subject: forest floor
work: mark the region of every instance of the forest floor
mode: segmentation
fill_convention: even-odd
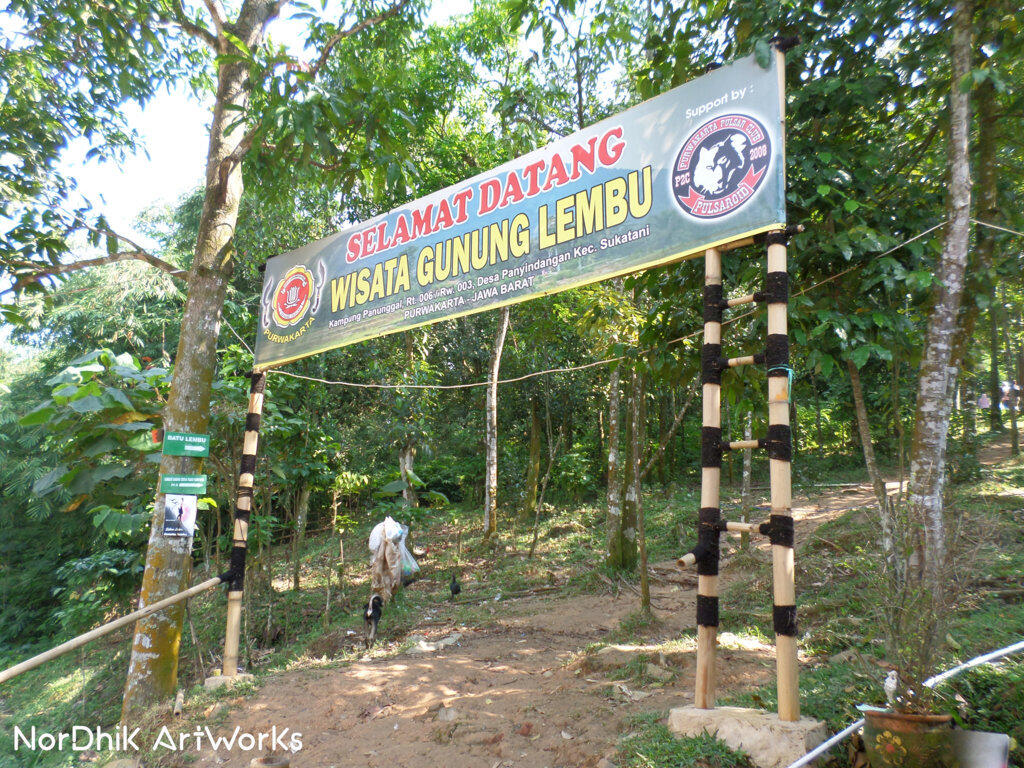
[[[389,638],[393,653],[379,658],[364,656],[342,667],[295,669],[266,680],[255,695],[233,708],[219,732],[266,733],[274,726],[303,734],[299,763],[310,766],[368,766],[372,768],[435,768],[439,766],[570,766],[578,768],[615,765],[623,736],[644,724],[644,714],[692,703],[695,649],[692,640],[696,576],[679,570],[670,558],[650,566],[653,621],[641,622],[635,585],[603,576],[598,594],[561,595],[553,593],[487,600],[484,616],[471,623],[460,621],[459,611],[444,603],[448,572],[435,572],[410,588],[437,597],[436,605],[403,637]],[[745,622],[729,633],[731,622],[723,621],[719,662],[718,697],[728,701],[771,685],[774,678],[774,650],[770,639]],[[874,503],[870,485],[860,484],[795,497],[797,559],[812,538],[838,549],[839,545],[818,535],[823,526]],[[770,561],[770,545],[758,536],[747,554],[725,558],[721,582],[726,602],[735,585],[748,585],[762,573],[753,563]],[[253,754],[237,750],[204,750],[197,764],[207,766],[245,767]],[[985,446],[979,457],[984,465],[1006,458],[1006,446],[1001,442]],[[880,683],[886,672],[883,661],[873,660],[861,674]],[[445,638],[458,638],[454,645],[426,652],[420,640],[433,644]],[[803,654],[802,661],[812,667],[827,663],[829,656]],[[761,613],[770,611],[770,590],[760,589]],[[330,638],[310,652],[332,652]],[[614,650],[597,653],[613,641],[621,641]],[[472,601],[473,581],[461,598]]]
[[[335,562],[337,540],[313,538],[302,560],[302,590],[292,591],[288,563],[276,566],[271,589],[251,590],[246,611],[246,656],[256,682],[208,693],[199,683],[215,664],[223,630],[223,597],[219,593],[194,600],[182,650],[183,715],[173,716],[168,706],[154,710],[139,741],[150,745],[161,727],[182,735],[208,726],[213,735],[297,733],[303,746],[291,764],[305,768],[409,768],[531,766],[542,768],[748,767],[747,759],[709,739],[674,740],[663,723],[668,709],[692,702],[696,575],[676,569],[673,559],[691,546],[694,491],[678,488],[646,495],[653,619],[639,613],[638,583],[601,567],[603,508],[549,509],[542,522],[536,558],[529,558],[529,527],[506,533],[492,549],[474,539],[475,519],[451,514],[414,526],[414,544],[424,549],[423,576],[386,608],[377,646],[362,650],[360,608],[368,589],[361,530],[351,536],[346,591],[325,603],[327,576]],[[804,486],[795,498],[797,577],[801,627],[801,696],[803,712],[837,729],[856,718],[856,703],[879,703],[885,674],[877,557],[870,545],[876,534],[869,484]],[[1024,570],[1024,461],[1008,460],[1005,440],[980,447],[980,473],[954,488],[950,505],[964,523],[963,562],[971,565],[944,652],[949,663],[1024,637],[1024,603],[1013,595]],[[0,692],[0,766],[100,764],[112,754],[46,755],[6,762],[4,736],[14,722],[48,725],[115,723],[127,642],[112,638],[77,656],[23,676],[20,686]],[[775,709],[769,546],[758,536],[742,551],[734,538],[723,548],[718,703]],[[950,692],[967,697],[975,708],[966,725],[1010,732],[1024,743],[1024,662],[966,675]],[[243,768],[262,751],[194,746],[187,737],[181,750],[143,748],[142,766]],[[449,600],[447,583],[454,570],[464,586],[458,601]],[[722,490],[726,515],[734,501],[731,488]],[[849,765],[839,749],[836,765]]]
[[[545,594],[487,602],[487,620],[473,624],[462,623],[443,601],[412,630],[429,643],[458,634],[457,644],[432,652],[418,652],[417,646],[384,658],[365,657],[338,669],[298,669],[267,680],[258,693],[232,712],[220,731],[267,732],[274,725],[302,733],[301,764],[313,766],[368,766],[372,768],[435,768],[439,766],[596,766],[602,758],[614,759],[618,741],[638,714],[693,703],[693,643],[678,641],[693,630],[696,576],[679,570],[669,559],[650,567],[654,622],[629,633],[628,624],[637,622],[638,597],[633,585],[609,579],[602,594],[567,595]],[[719,693],[724,697],[758,689],[774,680],[774,648],[758,635],[726,633],[720,655]],[[825,522],[871,503],[870,487],[860,486],[794,501],[798,533],[797,550]],[[198,765],[245,767],[252,755],[237,749],[202,752]],[[443,596],[448,583],[445,572],[418,581],[411,589]],[[633,642],[610,660],[586,651],[619,638]],[[746,568],[724,564],[722,588],[751,576]],[[769,545],[764,540],[753,542],[753,551],[770,559]],[[770,610],[770,594],[765,591],[764,611]],[[322,643],[314,652],[331,649]]]

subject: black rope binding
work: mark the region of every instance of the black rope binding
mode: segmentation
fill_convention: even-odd
[[[721,435],[721,428],[715,427],[703,426],[701,432],[701,467],[714,468],[721,467],[721,462],[723,446]]]
[[[696,602],[696,621],[699,626],[713,626],[717,627],[719,623],[719,598],[716,596],[697,595]]]
[[[243,454],[240,460],[240,474],[255,474],[257,456],[253,454]]]
[[[710,507],[701,509],[698,514],[698,542],[692,553],[696,556],[697,571],[699,575],[712,576],[718,575],[719,570],[721,521],[719,508]]]
[[[719,284],[708,284],[704,286],[704,303],[703,318],[705,323],[710,322],[716,322],[721,323],[723,318],[723,310],[726,306],[724,299],[723,285]]]
[[[773,608],[773,618],[774,632],[776,635],[789,636],[796,636],[798,632],[796,605],[782,606],[775,605]]]
[[[767,334],[764,358],[768,376],[775,376],[788,377],[789,353],[789,345],[788,334]]]
[[[701,384],[720,384],[722,367],[721,344],[713,344],[707,343],[702,346],[701,357]]]
[[[244,427],[245,431],[253,431],[257,432],[260,430],[261,418],[261,413],[247,413]]]
[[[768,454],[769,458],[789,462],[792,457],[791,430],[789,424],[768,424],[767,444]]]
[[[265,392],[266,382],[266,374],[261,372],[257,373],[250,372],[248,375],[251,379],[250,390],[250,394],[261,393]]]
[[[786,271],[772,271],[766,273],[765,282],[765,288],[762,294],[764,301],[768,303],[787,303],[789,298],[789,273]]]
[[[797,35],[785,35],[781,34],[774,37],[769,42],[778,50],[784,53],[787,52],[800,43],[800,37]]]
[[[218,577],[222,583],[229,583],[229,591],[242,591],[244,587],[245,566],[246,556],[246,545],[235,543],[232,548],[229,563],[229,569],[223,573]]]
[[[788,225],[784,230],[769,232],[764,235],[763,243],[769,245],[787,245],[790,238],[804,230],[801,225]],[[759,237],[755,237],[755,242],[762,242]]]
[[[772,514],[769,518],[769,522],[761,524],[758,529],[761,534],[767,536],[771,544],[776,545],[785,546],[790,548],[794,547],[795,529],[793,518],[789,515],[784,515]]]

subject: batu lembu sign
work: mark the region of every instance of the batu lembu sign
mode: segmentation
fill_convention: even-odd
[[[289,253],[271,259],[265,272],[255,364],[264,368],[330,349],[445,319],[487,310],[685,258],[707,248],[785,225],[784,156],[778,61],[763,69],[750,56],[506,164]]]

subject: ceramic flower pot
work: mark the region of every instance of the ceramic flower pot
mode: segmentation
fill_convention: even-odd
[[[954,752],[953,743],[952,716],[948,715],[921,715],[882,711],[865,711],[864,743],[871,768],[961,768]]]

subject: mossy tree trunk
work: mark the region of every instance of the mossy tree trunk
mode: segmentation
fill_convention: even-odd
[[[540,478],[542,438],[543,426],[536,396],[532,396],[530,400],[531,418],[530,424],[528,464],[522,516],[525,520],[529,520],[537,505],[538,487]]]
[[[878,467],[873,447],[868,416],[859,371],[855,363],[850,359],[846,361],[850,379],[858,427],[866,468],[874,490],[882,535],[883,551],[887,559],[894,555],[894,542],[893,523],[884,480]]]
[[[299,488],[295,496],[295,528],[292,545],[293,590],[299,591],[300,587],[301,560],[303,547],[305,540],[311,492],[309,481],[304,479],[300,481]]]
[[[251,82],[246,62],[224,56],[217,61],[216,94],[211,121],[205,179],[204,204],[200,218],[193,265],[188,277],[188,286],[171,386],[163,413],[163,427],[168,431],[207,433],[211,390],[216,368],[216,353],[225,294],[232,271],[233,240],[243,188],[241,164],[243,130],[228,130],[249,101]],[[184,608],[180,606],[145,618],[136,624],[121,713],[124,720],[155,702],[171,700],[177,687],[178,663]],[[164,496],[156,495],[138,607],[142,608],[188,588],[192,539],[163,537]],[[245,0],[230,31],[253,51],[261,43],[266,25],[278,11],[281,4],[267,0]],[[160,467],[161,474],[198,472],[200,462],[191,458],[163,456]],[[231,45],[220,28],[217,45],[227,54]]]
[[[607,477],[606,551],[608,564],[614,567],[622,567],[622,517],[621,494],[621,473],[619,453],[620,431],[620,423],[621,375],[618,367],[613,367],[610,376],[608,399],[608,442]]]
[[[486,396],[485,475],[483,537],[488,541],[497,531],[497,484],[498,466],[497,411],[498,383],[502,354],[510,319],[510,310],[507,306],[501,309],[498,325],[498,329],[489,365],[488,383]]]
[[[959,0],[956,4],[952,25],[952,71],[950,95],[950,132],[948,156],[948,177],[947,218],[943,248],[937,267],[933,309],[929,318],[919,374],[911,457],[909,503],[912,520],[924,529],[922,575],[932,600],[938,605],[946,595],[944,572],[947,564],[947,534],[943,503],[947,440],[952,396],[957,376],[957,361],[952,354],[964,284],[970,231],[971,181],[968,149],[970,122],[969,92],[960,86],[968,77],[971,66],[973,7],[971,0]]]
[[[620,557],[617,566],[625,570],[632,571],[637,566],[638,552],[638,539],[639,473],[634,478],[633,465],[641,460],[640,447],[643,426],[639,424],[640,407],[638,399],[641,395],[638,391],[638,377],[633,373],[627,386],[625,437],[626,455],[625,486],[623,490],[620,532]]]

